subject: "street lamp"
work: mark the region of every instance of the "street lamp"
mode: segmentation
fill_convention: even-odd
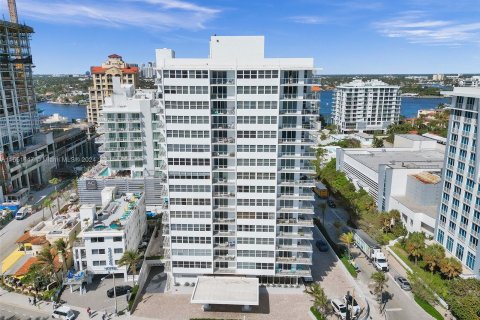
[[[115,271],[118,269],[117,268],[112,266],[110,267],[105,267],[105,270],[108,271],[109,275],[111,274],[113,278],[113,287],[115,306],[115,315],[117,315],[117,297],[116,292],[115,275]],[[107,275],[106,277],[105,277],[101,279],[102,281],[108,277]],[[112,270],[113,272],[111,272]]]

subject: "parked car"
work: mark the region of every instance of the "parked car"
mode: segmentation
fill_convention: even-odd
[[[332,300],[331,301],[331,305],[333,310],[335,314],[343,320],[346,319],[347,308],[346,307],[344,303],[338,299],[334,299]]]
[[[351,310],[352,315],[355,316],[359,314],[360,312],[360,307],[355,299],[350,295],[345,295],[344,298],[344,302],[349,310]]]
[[[32,213],[32,208],[29,206],[23,206],[16,212],[15,217],[16,220],[21,220],[25,218]]]
[[[107,292],[107,297],[112,298],[113,298],[115,293],[117,297],[122,295],[127,294],[128,291],[132,292],[132,287],[128,285],[124,285],[126,286],[116,286],[115,289],[116,292],[114,293],[114,288],[109,289]]]
[[[315,244],[319,251],[322,252],[326,252],[330,249],[329,248],[326,242],[322,240],[317,240]]]
[[[75,315],[71,308],[68,306],[62,305],[54,310],[51,317],[54,318],[66,320],[73,320],[75,317]]]
[[[336,208],[336,205],[334,201],[332,200],[327,200],[327,205],[331,208]]]
[[[143,241],[138,245],[138,249],[146,249],[148,245],[148,243],[149,242]]]
[[[406,278],[399,276],[395,278],[395,279],[400,286],[403,290],[410,291],[412,289],[410,284]]]

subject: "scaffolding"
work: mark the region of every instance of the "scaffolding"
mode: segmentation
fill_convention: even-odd
[[[3,20],[0,23],[0,95],[1,102],[0,111],[0,131],[2,151],[8,153],[21,148],[30,143],[34,133],[39,132],[39,123],[33,86],[32,70],[33,66],[32,57],[30,50],[30,40],[33,29],[28,26]]]

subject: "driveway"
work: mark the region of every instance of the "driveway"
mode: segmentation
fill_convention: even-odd
[[[107,290],[113,288],[113,279],[111,275],[107,277],[98,275],[93,278],[92,283],[87,285],[87,294],[80,295],[79,289],[76,285],[72,293],[67,285],[61,297],[68,305],[84,308],[90,307],[95,313],[101,315],[105,310],[109,313],[115,313],[115,298],[107,298]],[[128,304],[126,295],[117,296],[117,311],[126,310]],[[116,275],[115,282],[116,286],[128,285],[133,287],[132,281],[124,282],[122,276]]]

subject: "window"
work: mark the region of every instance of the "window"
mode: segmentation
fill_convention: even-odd
[[[452,252],[453,248],[453,239],[449,236],[447,236],[446,249],[451,252]]]
[[[461,260],[463,259],[464,249],[462,245],[458,244],[457,245],[456,252],[455,254],[458,259]]]
[[[475,265],[475,255],[470,252],[467,253],[466,263],[467,267],[468,267],[473,270]]]
[[[211,203],[211,199],[195,198],[194,199],[190,198],[171,198],[170,201],[171,205],[210,205]]]
[[[190,192],[188,193],[195,192],[211,192],[211,187],[208,185],[170,185],[170,192]]]
[[[122,241],[122,237],[113,237],[113,241],[116,242],[121,242]]]
[[[170,152],[210,152],[210,146],[208,145],[202,145],[182,144],[168,144],[166,149]]]
[[[442,230],[438,230],[437,237],[437,242],[438,242],[443,245],[444,237],[444,232]]]
[[[92,254],[94,255],[101,254],[105,254],[105,249],[92,249]]]
[[[114,253],[117,254],[123,253],[123,248],[114,248]]]
[[[104,260],[101,260],[97,261],[93,261],[93,266],[106,266],[106,261]]]
[[[92,243],[100,242],[104,242],[104,238],[102,237],[92,237],[91,240]]]

